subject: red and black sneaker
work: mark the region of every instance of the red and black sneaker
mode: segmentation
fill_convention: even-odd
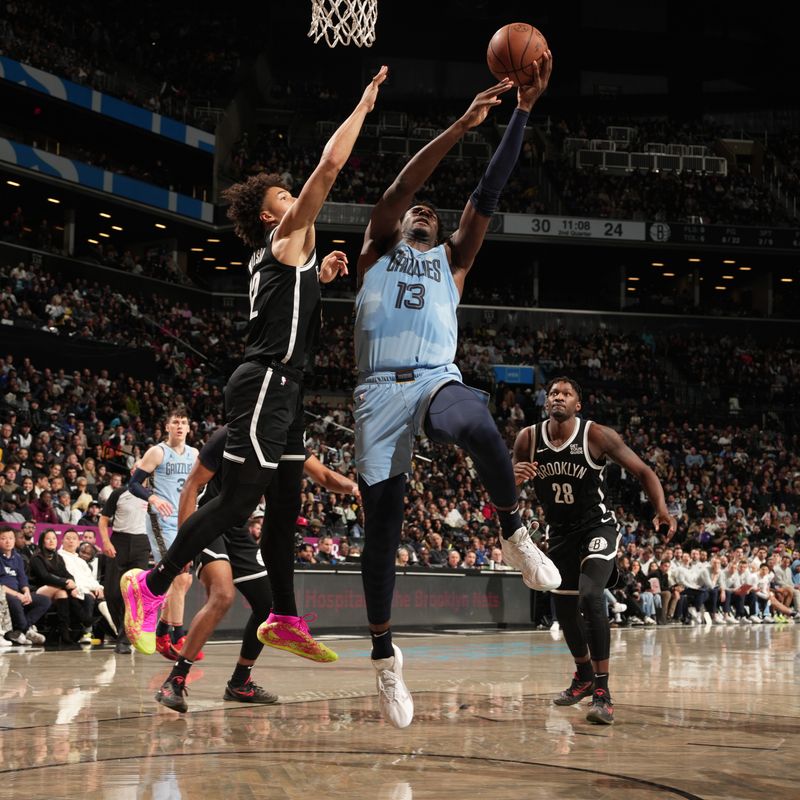
[[[179,656],[179,653],[175,654],[170,636],[168,633],[160,636],[156,636],[155,640],[156,644],[156,651],[169,660],[176,661]]]
[[[156,701],[169,708],[180,713],[184,713],[188,711],[188,705],[186,701],[187,690],[185,685],[186,681],[183,676],[178,675],[171,679],[168,678],[162,685],[155,695]]]
[[[553,703],[560,706],[566,706],[573,705],[579,702],[583,699],[592,695],[593,687],[593,680],[586,681],[580,680],[577,672],[575,672],[570,686],[553,699]]]
[[[587,721],[598,724],[605,724],[609,725],[614,723],[614,707],[610,695],[607,690],[599,688],[592,693],[592,703],[586,717]]]
[[[176,660],[182,655],[182,651],[187,637],[183,636],[179,638],[178,642],[170,644],[170,655],[166,657]],[[204,659],[204,654],[202,650],[200,650],[191,662],[195,663]]]
[[[247,703],[270,704],[277,702],[278,696],[255,683],[249,677],[245,684],[238,686],[233,686],[230,681],[227,683],[223,698],[225,700]]]

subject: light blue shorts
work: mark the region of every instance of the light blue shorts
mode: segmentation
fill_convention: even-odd
[[[361,380],[354,393],[356,465],[360,476],[370,485],[410,471],[412,454],[415,437],[421,433],[431,399],[439,388],[454,381],[462,382],[461,373],[453,363],[442,367],[413,369],[414,380],[399,381],[395,371],[376,372]],[[402,370],[403,374],[412,370]]]
[[[165,518],[158,515],[154,509],[149,508],[147,512],[145,520],[146,524],[146,531],[150,544],[152,553],[156,563],[158,563],[177,537],[177,516]],[[162,553],[159,545],[156,533],[156,529],[159,531],[165,546],[165,551]]]

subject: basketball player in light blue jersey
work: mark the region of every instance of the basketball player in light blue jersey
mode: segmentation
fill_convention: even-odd
[[[169,412],[166,425],[167,440],[149,448],[134,473],[128,488],[132,494],[148,502],[147,531],[155,561],[159,562],[177,536],[180,494],[186,480],[197,458],[198,450],[186,444],[186,439],[189,429],[189,421],[185,408],[176,408]],[[186,637],[183,622],[185,595],[192,581],[191,574],[185,571],[176,579],[161,612],[161,618],[156,633],[156,649],[169,660],[176,660]],[[149,478],[150,488],[144,488],[143,481]]]
[[[381,712],[388,722],[402,729],[413,719],[413,701],[402,678],[403,653],[391,642],[390,618],[395,579],[394,557],[402,530],[405,486],[415,436],[423,432],[433,441],[460,445],[472,458],[497,510],[503,534],[502,547],[506,563],[522,571],[526,585],[536,589],[553,589],[561,583],[557,568],[535,545],[521,521],[510,454],[487,408],[485,395],[465,386],[454,361],[457,342],[457,309],[467,275],[480,248],[499,197],[519,155],[529,112],[548,84],[553,58],[548,50],[531,86],[518,88],[516,110],[479,185],[466,204],[457,230],[443,241],[438,216],[432,206],[412,201],[441,160],[466,132],[480,124],[513,84],[506,80],[477,95],[464,115],[411,159],[374,208],[358,263],[361,286],[356,303],[355,347],[360,378],[355,393],[356,457],[366,522],[362,573]]]

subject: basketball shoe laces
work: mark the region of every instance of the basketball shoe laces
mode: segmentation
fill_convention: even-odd
[[[388,669],[384,669],[379,673],[379,677],[381,693],[384,694],[389,702],[395,702],[398,679],[396,673]]]

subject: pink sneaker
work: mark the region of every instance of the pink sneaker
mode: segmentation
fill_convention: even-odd
[[[165,600],[165,596],[158,596],[151,593],[146,584],[147,572],[140,569],[133,569],[124,573],[120,581],[120,586],[125,608],[124,625],[126,634],[132,646],[138,651],[144,654],[153,654],[156,649],[156,641],[155,632],[159,615],[159,611]]]
[[[316,614],[308,614],[304,617],[283,615],[277,615],[271,612],[266,621],[259,626],[257,633],[257,637],[264,645],[289,652],[316,662],[332,662],[338,660],[338,655],[323,644],[318,642],[311,636],[306,619],[312,622],[316,619]]]

